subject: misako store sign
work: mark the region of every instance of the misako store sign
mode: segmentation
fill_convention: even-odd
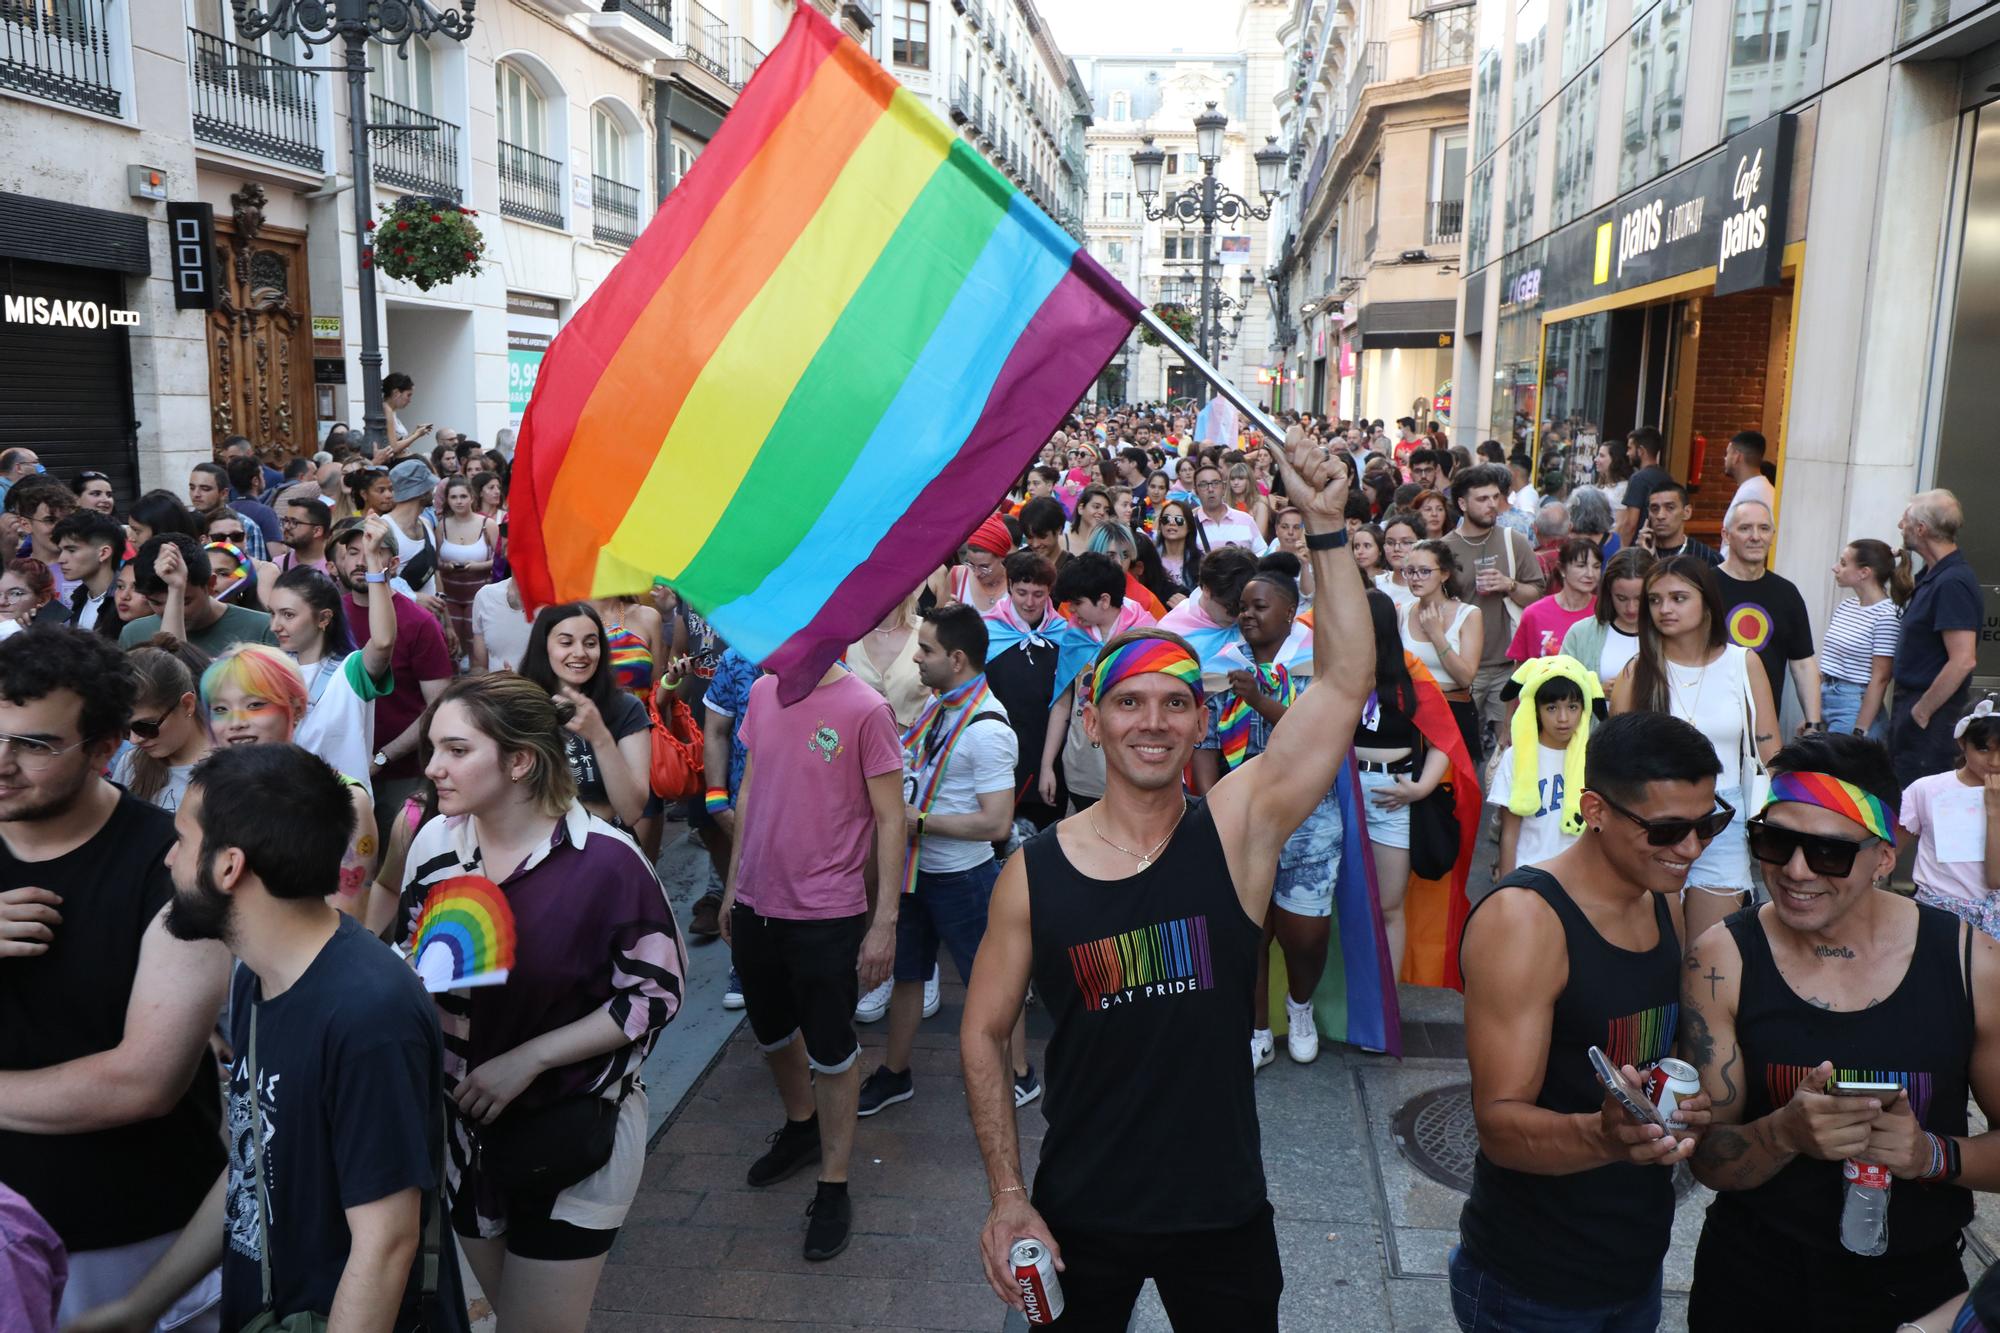
[[[1721,150],[1675,172],[1552,235],[1537,280],[1543,308],[1558,308],[1713,266],[1717,271],[1715,293],[1721,295],[1775,286],[1780,283],[1795,117],[1780,113],[1731,138]]]

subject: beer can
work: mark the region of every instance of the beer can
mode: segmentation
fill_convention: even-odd
[[[1676,1110],[1680,1100],[1698,1093],[1701,1086],[1697,1072],[1689,1063],[1673,1058],[1664,1058],[1657,1063],[1649,1074],[1646,1089],[1649,1097],[1664,1118],[1671,1123],[1677,1123]]]
[[[1023,1299],[1026,1321],[1031,1325],[1050,1324],[1064,1313],[1064,1299],[1051,1255],[1041,1242],[1031,1238],[1022,1238],[1015,1241],[1010,1250],[1010,1267]]]

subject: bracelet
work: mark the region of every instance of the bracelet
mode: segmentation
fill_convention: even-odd
[[[1001,1195],[1012,1192],[1020,1192],[1025,1195],[1028,1192],[1026,1186],[1010,1186],[993,1192],[991,1196],[991,1202],[996,1202]]]
[[[712,816],[731,808],[732,804],[727,787],[720,788],[712,787],[704,790],[704,804],[706,812]]]
[[[1930,1161],[1927,1167],[1915,1177],[1918,1181],[1926,1183],[1936,1181],[1942,1177],[1946,1163],[1945,1153],[1939,1136],[1928,1131],[1922,1131],[1930,1149]]]
[[[1349,539],[1345,526],[1337,530],[1325,533],[1308,533],[1305,538],[1305,545],[1309,551],[1331,551],[1347,546]]]
[[[1944,1181],[1957,1181],[1962,1173],[1962,1165],[1959,1142],[1954,1136],[1940,1136],[1946,1159]]]

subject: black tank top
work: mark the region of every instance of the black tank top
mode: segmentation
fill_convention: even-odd
[[[1158,1233],[1230,1228],[1251,1220],[1267,1198],[1248,1041],[1262,929],[1243,912],[1208,805],[1193,802],[1160,859],[1141,873],[1115,882],[1088,878],[1068,862],[1054,826],[1026,843],[1036,988],[1055,1026],[1046,1051],[1045,1134],[1032,1202],[1053,1225],[1089,1230]]]
[[[1649,1290],[1669,1247],[1674,1204],[1670,1171],[1619,1162],[1565,1175],[1532,1174],[1498,1166],[1481,1151],[1475,1160],[1473,1189],[1460,1217],[1463,1242],[1476,1261],[1531,1298],[1573,1307],[1615,1304]],[[1677,1026],[1681,952],[1665,897],[1653,896],[1659,942],[1642,954],[1606,942],[1557,880],[1539,867],[1520,867],[1494,887],[1521,887],[1540,895],[1556,913],[1565,934],[1569,978],[1555,1005],[1544,1077],[1535,1105],[1563,1114],[1596,1113],[1605,1096],[1588,1058],[1588,1047],[1599,1046],[1615,1065],[1630,1064],[1642,1073],[1673,1049]]]
[[[1947,1137],[1967,1134],[1968,1068],[1975,1034],[1971,1001],[1963,981],[1959,918],[1941,909],[1913,903],[1919,915],[1915,947],[1901,984],[1878,1005],[1848,1013],[1809,1006],[1780,974],[1756,907],[1735,913],[1726,921],[1743,961],[1736,1031],[1743,1053],[1744,1121],[1757,1120],[1788,1101],[1803,1075],[1823,1061],[1833,1062],[1837,1077],[1902,1084],[1922,1127]],[[1800,1155],[1755,1189],[1720,1193],[1712,1209],[1745,1208],[1761,1222],[1807,1246],[1840,1254],[1839,1226],[1845,1187],[1841,1164]],[[1954,1244],[1973,1213],[1972,1194],[1962,1187],[1897,1180],[1891,1185],[1887,1253],[1900,1256]]]

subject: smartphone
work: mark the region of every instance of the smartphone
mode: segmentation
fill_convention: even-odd
[[[1902,1084],[1891,1082],[1868,1082],[1835,1080],[1830,1082],[1825,1090],[1829,1095],[1842,1096],[1875,1097],[1887,1102],[1903,1091]]]
[[[1599,1048],[1593,1045],[1588,1050],[1589,1059],[1600,1082],[1631,1117],[1639,1123],[1657,1125],[1672,1134],[1673,1129],[1642,1090],[1633,1086],[1609,1060]]]

